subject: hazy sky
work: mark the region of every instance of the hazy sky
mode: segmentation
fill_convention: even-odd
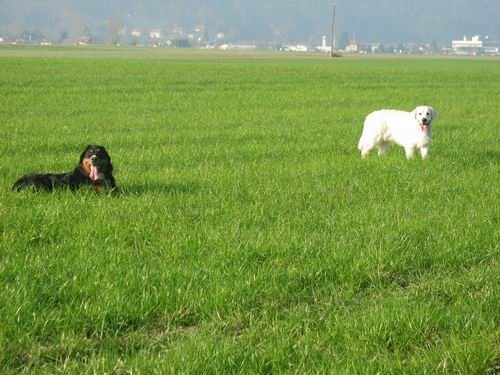
[[[64,30],[70,35],[79,35],[86,26],[95,36],[99,35],[104,39],[108,37],[108,20],[113,17],[121,17],[129,27],[135,27],[147,31],[152,28],[161,28],[168,32],[175,27],[181,27],[188,32],[199,24],[205,25],[210,35],[222,31],[230,38],[251,41],[274,40],[286,42],[297,41],[318,41],[323,34],[329,35],[333,1],[319,0],[0,0],[0,36],[19,35],[23,30],[39,32],[49,37],[59,37]],[[404,42],[409,41],[430,42],[433,38],[444,45],[453,38],[461,38],[465,34],[491,34],[500,40],[500,0],[337,0],[337,29],[339,36],[342,32],[355,33],[359,41]]]

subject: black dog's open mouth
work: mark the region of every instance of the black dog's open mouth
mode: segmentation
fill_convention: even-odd
[[[105,172],[106,168],[101,168],[101,167],[96,159],[91,160],[90,167],[90,172],[89,177],[96,186],[98,186],[98,190],[103,189],[106,191],[114,190],[113,189],[111,182],[106,176]],[[103,169],[104,171],[100,170]]]
[[[96,181],[100,179],[99,168],[97,165],[91,164],[90,169],[90,174],[89,176],[92,181]]]
[[[89,177],[93,182],[103,180],[107,179],[106,178],[106,169],[105,167],[100,164],[102,164],[99,159],[96,155],[93,155],[90,159],[90,170]]]

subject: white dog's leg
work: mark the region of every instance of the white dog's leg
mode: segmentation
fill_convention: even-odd
[[[382,143],[378,145],[378,155],[380,156],[385,155],[388,149],[389,145],[385,143]]]
[[[361,156],[362,158],[366,157],[373,148],[373,146],[365,146],[360,150],[361,152]]]
[[[373,150],[374,145],[369,142],[366,142],[363,136],[365,135],[363,134],[358,144],[358,148],[361,153],[361,157],[363,158],[368,155],[372,148]]]
[[[428,148],[426,147],[422,147],[421,149],[420,147],[420,152],[423,159],[425,159],[427,157],[428,153]]]
[[[413,157],[414,151],[414,147],[412,146],[408,146],[406,147],[405,148],[405,152],[407,159],[409,159]]]

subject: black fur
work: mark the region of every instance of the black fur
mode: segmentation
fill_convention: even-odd
[[[31,188],[35,191],[50,191],[60,188],[68,188],[73,191],[85,185],[93,185],[97,191],[116,191],[117,188],[114,177],[112,174],[113,168],[110,157],[103,146],[93,145],[88,145],[79,158],[79,162],[75,169],[69,172],[60,174],[29,174],[24,176],[17,180],[12,189],[16,191],[27,188]],[[86,159],[90,159],[95,154],[100,164],[99,171],[105,178],[94,181],[90,178],[88,169],[85,165]]]

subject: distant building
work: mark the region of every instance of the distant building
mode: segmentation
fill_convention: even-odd
[[[382,43],[372,43],[369,47],[369,52],[373,53],[377,53],[381,52]]]
[[[200,34],[202,34],[206,32],[206,28],[205,25],[197,25],[195,28],[195,33]]]
[[[140,30],[136,29],[132,29],[130,35],[133,37],[138,38],[142,35],[141,34]],[[160,34],[161,36],[161,31]]]
[[[80,45],[86,45],[91,43],[91,39],[90,36],[86,35],[83,35],[79,38],[78,43]]]
[[[322,36],[322,45],[320,46],[316,46],[316,50],[319,51],[327,53],[330,53],[331,51],[331,46],[327,46],[326,36]]]
[[[452,40],[452,52],[460,54],[478,54],[481,50],[483,46],[483,42],[481,41],[479,36],[476,35],[471,38],[471,40],[467,40],[467,36],[464,36],[463,40]]]
[[[176,27],[172,30],[172,34],[177,37],[185,35],[184,34],[184,32],[182,28],[180,27]]]
[[[255,50],[257,46],[252,44],[234,44],[236,45],[230,44],[224,44],[219,47],[219,48],[223,50]]]
[[[487,47],[483,47],[482,52],[487,55],[498,55],[500,54],[500,50],[498,47],[490,46],[485,46]]]
[[[208,33],[206,28],[205,25],[197,25],[194,31],[192,40],[196,46],[201,47],[202,45],[206,45],[206,43],[208,40]]]
[[[353,39],[349,41],[349,42],[346,46],[346,47],[345,51],[348,53],[354,53],[358,52],[358,44],[356,40],[354,39]]]
[[[284,45],[283,48],[285,51],[296,52],[307,52],[308,50],[307,45],[297,44],[290,45],[292,44],[286,44],[288,45]]]
[[[150,31],[149,35],[151,39],[162,39],[163,37],[163,31],[160,29],[154,29]]]

